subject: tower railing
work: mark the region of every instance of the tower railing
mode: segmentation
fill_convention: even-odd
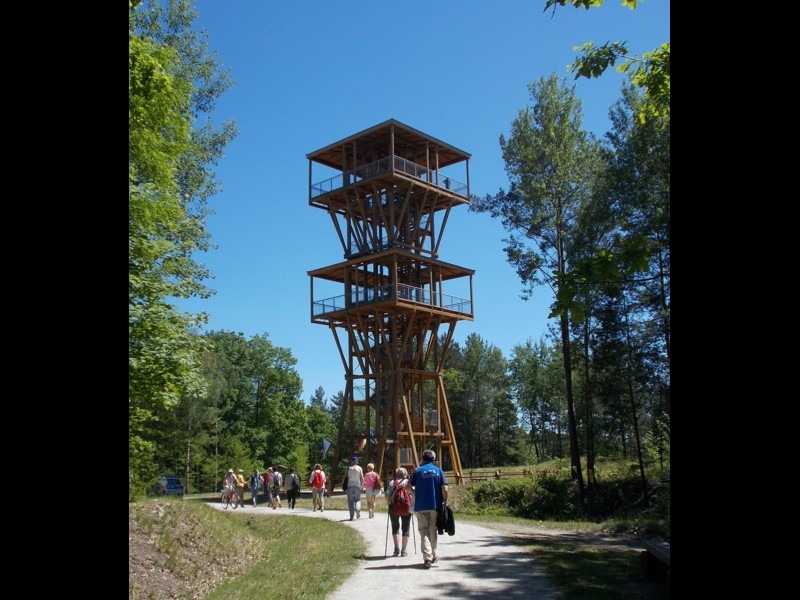
[[[355,288],[351,293],[314,301],[312,305],[312,316],[317,317],[334,312],[387,300],[393,298],[394,288],[398,289],[396,298],[429,306],[434,306],[461,313],[472,315],[472,306],[470,300],[446,294],[432,293],[429,289],[403,284],[394,285],[390,284],[376,288],[372,287],[368,288],[364,287]]]
[[[310,197],[315,198],[333,191],[391,171],[403,173],[435,186],[445,189],[459,196],[467,197],[467,187],[465,183],[436,171],[397,156],[380,158],[373,162],[339,174],[311,185]]]

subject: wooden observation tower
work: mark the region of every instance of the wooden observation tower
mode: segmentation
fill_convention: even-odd
[[[346,382],[330,483],[336,486],[341,478],[341,461],[357,454],[362,464],[374,462],[378,473],[387,480],[400,465],[413,470],[425,448],[435,449],[440,467],[453,473],[456,483],[462,483],[461,462],[442,378],[443,365],[458,321],[473,320],[472,277],[475,271],[439,260],[442,236],[451,210],[469,202],[469,159],[471,155],[397,121],[391,119],[309,154],[309,205],[328,212],[344,253],[344,261],[308,272],[311,283],[311,322],[330,327],[343,364]]]

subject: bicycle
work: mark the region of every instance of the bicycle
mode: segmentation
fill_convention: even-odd
[[[221,501],[224,509],[227,509],[231,504],[234,510],[239,506],[240,500],[238,493],[233,489],[227,489],[222,492]]]

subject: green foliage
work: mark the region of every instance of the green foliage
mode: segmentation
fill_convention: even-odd
[[[180,313],[171,302],[176,298],[206,297],[211,293],[203,282],[210,275],[205,267],[194,259],[195,254],[209,249],[209,236],[205,230],[206,200],[215,190],[214,177],[210,167],[222,154],[225,146],[236,133],[232,122],[216,132],[210,124],[194,127],[198,117],[213,110],[215,100],[229,85],[224,71],[209,53],[204,39],[191,29],[196,13],[186,0],[129,2],[129,421],[131,494],[134,498],[147,484],[163,451],[154,429],[184,397],[201,397],[207,392],[201,357],[207,348],[202,339],[190,332],[206,321],[206,316]]]
[[[143,497],[148,486],[154,482],[159,474],[158,466],[153,459],[155,455],[155,444],[144,437],[145,425],[151,415],[149,411],[129,405],[129,502]]]
[[[600,76],[620,58],[624,59],[616,69],[620,72],[628,74],[633,85],[644,90],[647,101],[642,107],[637,115],[640,122],[644,123],[650,116],[668,116],[670,107],[670,43],[664,43],[658,48],[643,54],[641,58],[628,55],[625,42],[611,42],[599,46],[592,42],[586,42],[580,47],[574,47],[582,55],[568,68],[576,77],[595,78]]]
[[[553,461],[542,467],[535,468],[533,476],[494,480],[468,486],[457,494],[457,509],[459,513],[473,515],[513,516],[529,520],[558,522],[591,520],[595,522],[620,522],[625,529],[636,528],[669,538],[670,516],[670,493],[669,482],[662,479],[654,470],[649,475],[648,498],[644,499],[636,463],[629,466],[627,461],[607,461],[597,459],[598,479],[587,496],[586,509],[582,508],[578,486],[571,476],[568,462],[564,460]]]
[[[225,407],[222,416],[222,427],[225,432],[240,439],[248,449],[248,456],[260,465],[286,464],[298,440],[305,440],[309,436],[306,411],[300,396],[302,389],[302,382],[294,367],[296,360],[289,349],[273,346],[267,334],[257,335],[248,340],[240,333],[220,331],[207,333],[206,337],[227,365],[223,373],[225,385],[221,387],[221,404]]]
[[[462,462],[478,468],[488,464],[512,463],[520,461],[516,451],[517,421],[516,408],[508,395],[507,362],[498,348],[487,343],[478,335],[470,333],[463,346],[454,345],[450,348],[444,377],[450,411],[458,437],[459,451]]]
[[[227,436],[219,443],[222,449],[220,463],[223,467],[223,477],[228,468],[232,468],[236,472],[240,469],[244,470],[245,476],[252,472],[252,468],[259,466],[258,462],[251,452],[249,447],[238,437],[234,436]]]
[[[497,195],[471,199],[470,211],[489,212],[491,216],[502,220],[503,227],[510,234],[504,251],[524,286],[522,298],[529,299],[537,286],[553,287],[556,299],[550,317],[582,310],[576,299],[577,283],[568,268],[579,237],[574,237],[584,211],[589,209],[593,189],[602,170],[600,146],[582,127],[582,104],[575,94],[575,89],[553,74],[529,84],[531,103],[519,111],[516,119],[512,122],[510,136],[501,135],[500,143],[511,187],[508,192],[501,190]]]
[[[304,444],[298,444],[289,454],[287,460],[287,466],[294,467],[300,480],[301,487],[305,487],[308,475],[311,470],[308,457],[308,447]]]
[[[642,123],[651,116],[668,116],[670,108],[670,43],[666,42],[651,52],[644,53],[641,58],[628,55],[626,43],[614,41],[598,46],[591,41],[574,48],[582,54],[568,67],[576,78],[581,77],[591,78],[601,76],[609,66],[615,65],[618,59],[624,59],[616,70],[629,74],[632,85],[644,89],[647,101],[638,112],[638,118]],[[545,11],[551,8],[555,11],[557,5],[563,6],[570,4],[577,8],[582,7],[586,9],[602,5],[605,0],[546,0]],[[637,0],[621,0],[622,6],[626,6],[632,10],[636,8]]]
[[[576,483],[568,476],[545,473],[530,479],[493,481],[482,484],[473,492],[476,504],[489,513],[502,513],[530,519],[558,521],[579,520],[582,516]]]
[[[656,419],[653,429],[645,433],[643,440],[644,454],[648,462],[658,474],[662,478],[668,480],[670,476],[670,416],[667,414],[660,414]]]

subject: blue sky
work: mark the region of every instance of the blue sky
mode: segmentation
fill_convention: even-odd
[[[639,56],[669,40],[669,0],[643,0],[634,12],[613,0],[590,10],[562,7],[543,13],[544,0],[451,0],[390,2],[355,0],[308,0],[295,2],[198,0],[196,26],[207,32],[209,43],[236,82],[218,102],[214,121],[236,120],[240,132],[215,170],[223,190],[210,200],[207,227],[216,248],[198,258],[214,272],[208,285],[217,292],[209,299],[179,303],[181,310],[209,312],[208,330],[241,331],[247,338],[266,333],[274,345],[291,349],[303,382],[306,403],[317,388],[324,387],[326,399],[344,388],[344,371],[329,328],[310,323],[310,283],[307,271],[342,261],[342,250],[326,212],[308,205],[308,162],[306,154],[392,118],[470,153],[470,192],[482,196],[509,188],[498,140],[530,98],[527,84],[555,73],[573,83],[584,107],[584,127],[600,138],[609,128],[608,110],[619,97],[623,76],[612,69],[599,79],[574,81],[567,68],[584,42],[626,41],[631,52]],[[461,344],[473,332],[511,358],[512,347],[546,335],[552,290],[540,287],[529,301],[520,300],[521,284],[502,251],[506,234],[499,222],[461,207],[450,214],[439,259],[474,270],[474,321],[458,323],[454,339]]]

